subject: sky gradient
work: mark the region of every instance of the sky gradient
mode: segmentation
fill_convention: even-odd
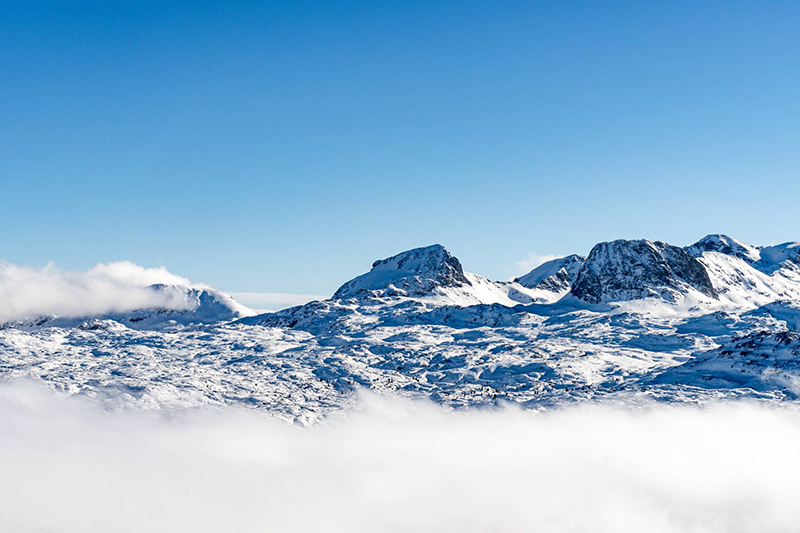
[[[709,233],[721,232],[758,245],[800,239],[800,2],[278,2],[25,2],[0,3],[0,260],[39,266],[51,261],[66,269],[84,269],[97,263],[125,259],[148,267],[163,265],[179,275],[232,292],[330,294],[343,282],[369,269],[371,261],[417,246],[441,243],[462,260],[466,269],[499,280],[515,275],[529,255],[587,253],[595,242],[620,238],[651,238],[686,246]]]

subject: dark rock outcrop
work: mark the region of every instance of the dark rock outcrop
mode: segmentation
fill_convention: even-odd
[[[618,240],[598,244],[593,248],[580,271],[571,292],[575,297],[590,303],[631,300],[652,297],[659,297],[669,301],[693,288],[707,296],[716,297],[716,292],[708,275],[702,264],[683,249],[663,242],[644,240]]]

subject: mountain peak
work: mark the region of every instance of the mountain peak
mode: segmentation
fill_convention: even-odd
[[[410,262],[416,262],[432,260],[435,262],[440,260],[444,260],[453,256],[440,244],[435,244],[427,246],[411,249],[400,253],[385,259],[373,261],[372,268],[378,267],[379,265],[396,263],[399,268],[404,264]]]
[[[686,248],[686,251],[694,257],[700,257],[705,252],[717,252],[739,258],[749,263],[755,262],[759,260],[760,254],[758,249],[748,244],[723,234],[710,234],[700,240],[694,244]]]
[[[398,295],[411,296],[420,296],[428,294],[437,287],[457,287],[471,284],[465,275],[459,260],[453,256],[439,243],[429,246],[412,249],[385,259],[375,261],[370,272],[357,277],[341,286],[334,295],[333,299],[341,299],[376,291],[388,296]]]
[[[659,297],[672,301],[677,294],[684,293],[691,287],[712,298],[716,293],[706,270],[700,262],[683,249],[660,241],[641,240],[619,240],[597,244],[591,251],[579,273],[571,291],[574,296],[591,303],[640,299],[650,297]]]

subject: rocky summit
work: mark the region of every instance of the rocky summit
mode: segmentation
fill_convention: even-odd
[[[431,246],[413,249],[385,259],[374,261],[371,271],[346,283],[335,292],[333,299],[341,299],[366,294],[370,292],[383,295],[408,296],[421,296],[429,293],[439,287],[458,287],[472,284],[465,276],[459,260],[451,255],[443,246],[437,244]]]
[[[694,290],[712,298],[716,293],[708,274],[702,264],[684,249],[663,242],[644,240],[619,240],[595,245],[580,270],[571,292],[576,298],[592,303],[660,297],[673,302],[681,294]]]

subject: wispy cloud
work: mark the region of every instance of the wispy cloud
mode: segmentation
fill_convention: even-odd
[[[109,531],[267,531],[430,532],[526,531],[614,533],[641,532],[794,531],[800,521],[800,459],[795,448],[800,436],[800,412],[742,404],[702,408],[657,406],[634,411],[588,405],[536,414],[514,410],[450,412],[428,403],[365,397],[357,408],[319,426],[304,429],[286,425],[262,414],[231,409],[211,412],[171,412],[168,416],[139,413],[107,413],[84,401],[60,400],[34,386],[0,385],[0,491],[2,531],[104,532]]]

